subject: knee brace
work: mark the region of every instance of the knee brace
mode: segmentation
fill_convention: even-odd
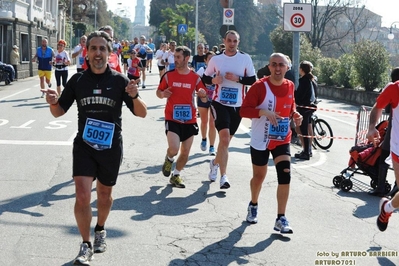
[[[290,184],[291,175],[290,168],[290,161],[282,161],[278,163],[277,163],[275,167],[276,167],[278,182],[278,184]]]

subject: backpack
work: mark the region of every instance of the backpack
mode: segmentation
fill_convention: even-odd
[[[143,59],[147,59],[146,58],[147,55],[145,47],[141,46],[143,47],[140,47],[137,54],[139,58]]]

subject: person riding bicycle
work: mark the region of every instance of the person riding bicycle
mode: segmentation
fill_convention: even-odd
[[[309,133],[309,127],[311,127],[311,117],[313,113],[316,109],[315,100],[316,102],[316,96],[315,92],[317,87],[317,84],[311,71],[313,67],[312,63],[308,61],[302,61],[300,64],[299,73],[301,77],[299,80],[298,88],[295,92],[295,99],[297,107],[297,111],[303,116],[303,121],[300,127],[297,127],[297,133],[301,135],[300,137],[303,150],[300,152],[295,154],[295,158],[303,160],[309,160],[312,155],[311,148],[311,143],[312,139]]]

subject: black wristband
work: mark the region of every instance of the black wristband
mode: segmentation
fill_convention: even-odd
[[[132,97],[132,99],[137,99],[139,97],[139,93],[137,93],[136,96]]]

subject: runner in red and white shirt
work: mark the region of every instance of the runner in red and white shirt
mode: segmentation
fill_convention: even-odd
[[[376,127],[378,121],[382,114],[382,110],[389,104],[391,105],[392,121],[390,147],[392,162],[395,174],[396,184],[399,184],[399,81],[388,84],[378,97],[375,104],[370,112],[370,119],[367,137],[370,141],[372,141],[377,145],[380,139],[380,135]],[[389,219],[394,210],[399,208],[399,193],[396,193],[394,197],[390,200],[387,198],[383,197],[380,202],[380,213],[377,219],[377,225],[380,231],[385,231],[387,228]]]
[[[141,71],[143,67],[141,63],[141,59],[136,57],[137,53],[134,49],[130,53],[130,57],[127,61],[128,68],[127,69],[127,75],[130,80],[132,79],[136,80],[140,78],[141,72]]]
[[[284,54],[279,53],[275,53],[270,56],[269,62],[270,76],[262,78],[252,85],[247,94],[241,107],[240,116],[252,119],[250,148],[253,172],[253,176],[250,182],[251,194],[251,200],[248,207],[247,223],[257,223],[258,198],[267,172],[269,156],[270,152],[272,154],[277,174],[278,185],[277,190],[277,218],[274,226],[274,230],[284,233],[294,233],[285,216],[285,212],[289,194],[291,176],[290,165],[291,161],[290,146],[291,135],[290,120],[292,117],[298,126],[302,123],[302,116],[296,110],[294,94],[295,88],[292,82],[283,77],[288,70],[288,61]]]
[[[187,163],[190,150],[193,142],[194,136],[198,134],[198,126],[196,122],[195,93],[205,102],[207,101],[207,90],[199,75],[192,71],[188,66],[191,52],[189,48],[182,46],[176,48],[174,55],[175,69],[164,74],[161,79],[160,83],[156,92],[157,97],[162,99],[167,98],[165,110],[165,129],[168,143],[168,147],[162,171],[165,177],[171,175],[171,170],[174,158],[180,151],[175,168],[169,180],[172,185],[181,188],[185,187],[183,180],[180,176],[180,172]]]

